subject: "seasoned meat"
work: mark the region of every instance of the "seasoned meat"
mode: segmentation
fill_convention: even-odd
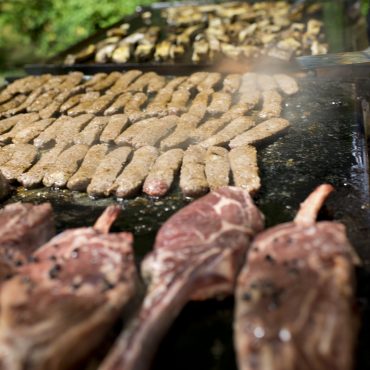
[[[66,149],[67,145],[62,143],[47,151],[43,152],[40,159],[26,172],[20,175],[17,179],[25,188],[33,188],[38,186],[41,184],[45,174],[54,164],[57,160],[60,154]]]
[[[59,89],[62,91],[65,90],[69,91],[70,90],[81,83],[83,81],[84,75],[83,73],[75,71],[76,72],[70,72],[66,77],[64,81],[59,85]]]
[[[257,82],[257,75],[253,73],[247,73],[243,75],[241,83],[239,90],[240,98],[239,103],[247,105],[249,109],[253,109],[259,102],[261,94]]]
[[[108,154],[105,157],[100,163],[95,172],[92,178],[91,182],[87,188],[87,191],[89,195],[97,197],[108,196],[111,188],[118,174],[119,174],[126,163],[132,151],[130,147],[121,147],[112,151]]]
[[[111,72],[110,74],[105,77],[104,77],[92,85],[90,86],[86,86],[86,91],[97,91],[102,92],[108,89],[115,84],[117,80],[121,77],[121,73],[119,72]]]
[[[40,111],[51,103],[56,97],[59,93],[59,90],[55,89],[56,90],[49,90],[45,92],[36,98],[34,102],[27,107],[27,111],[30,112],[38,112]]]
[[[232,139],[236,136],[252,128],[255,124],[254,120],[250,117],[245,116],[243,117],[239,117],[235,119],[228,124],[219,132],[199,144],[203,147],[207,148],[211,146],[221,145],[225,145]]]
[[[78,116],[78,115],[86,113],[87,111],[94,103],[100,96],[99,92],[91,91],[91,92],[84,94],[80,99],[79,103],[68,110],[67,113],[70,116]]]
[[[106,126],[109,121],[109,117],[96,117],[91,121],[90,121],[84,129],[75,137],[74,142],[76,144],[84,144],[90,146],[98,142],[101,134],[103,130]]]
[[[240,187],[247,190],[251,194],[256,193],[260,188],[261,184],[257,160],[257,150],[252,146],[247,145],[239,147],[232,149],[229,153],[229,160],[232,173],[233,181],[235,186]]]
[[[15,143],[29,143],[48,127],[55,121],[54,117],[49,119],[44,119],[34,122],[33,122],[17,132],[13,135],[12,141]]]
[[[357,316],[354,310],[355,293],[354,282],[354,265],[358,260],[347,237],[344,225],[336,222],[315,222],[318,211],[333,188],[329,185],[322,185],[315,190],[302,205],[294,222],[278,225],[258,235],[252,245],[245,265],[237,281],[234,338],[238,361],[240,370],[269,369],[279,370],[294,369],[331,369],[346,370],[354,367],[354,351],[357,335]]]
[[[81,362],[99,347],[116,321],[132,304],[138,288],[137,277],[132,250],[133,236],[125,232],[109,234],[109,228],[117,216],[119,208],[111,206],[103,213],[94,226],[68,230],[57,236],[41,247],[33,256],[33,262],[19,268],[17,275],[3,285],[1,295],[0,354],[0,366],[5,369],[54,370],[64,370],[81,367]]]
[[[64,121],[57,132],[55,140],[58,143],[73,143],[76,138],[80,138],[80,133],[84,132],[86,126],[90,126],[90,122],[95,121],[105,117],[98,117],[94,118],[94,116],[90,114],[84,114],[77,117],[72,118],[72,117]],[[81,142],[86,137],[82,134]],[[90,133],[90,131],[87,132]]]
[[[191,133],[192,139],[193,137],[196,142],[200,142],[209,138],[214,134],[225,127],[226,125],[230,120],[224,114],[220,118],[207,120]]]
[[[220,73],[214,72],[212,73],[207,73],[207,76],[202,81],[197,84],[197,89],[200,91],[209,91],[211,90],[221,81],[222,77]]]
[[[169,114],[179,114],[185,112],[187,109],[187,105],[189,101],[190,97],[190,92],[185,89],[181,89],[174,92],[173,93],[171,100],[169,101],[167,105],[167,109]]]
[[[78,144],[70,147],[61,153],[53,165],[48,168],[44,175],[43,182],[44,185],[49,187],[53,186],[59,188],[65,187],[65,186],[72,175],[77,171],[87,152],[89,148],[87,145]]]
[[[208,113],[212,114],[213,115],[224,113],[228,111],[231,105],[232,101],[232,97],[229,93],[221,91],[212,94],[211,100],[210,104],[207,109]]]
[[[131,122],[135,122],[139,120],[144,117],[144,114],[141,108],[146,102],[147,100],[147,95],[143,93],[139,92],[132,96],[131,100],[127,103],[124,109],[124,113],[128,116]]]
[[[44,87],[40,87],[35,90],[29,95],[27,97],[22,103],[11,109],[7,110],[5,115],[10,117],[11,116],[18,114],[22,112],[26,112],[27,108],[32,104],[33,104],[38,97],[42,95],[45,91]]]
[[[86,109],[86,113],[97,115],[103,114],[108,107],[109,107],[114,100],[114,95],[103,95],[98,98],[98,99],[94,101],[93,105]]]
[[[52,102],[51,102],[42,109],[39,112],[40,118],[45,119],[52,117],[58,114],[60,110],[60,109],[64,102],[65,102],[71,97],[72,93],[69,91],[64,91],[56,96],[53,100]]]
[[[122,133],[115,139],[115,143],[119,145],[126,144],[131,144],[133,138],[140,134],[150,127],[150,126],[153,122],[157,121],[157,118],[152,117],[154,118],[150,118],[137,122],[136,122],[130,126]]]
[[[114,115],[112,114],[123,112],[124,109],[127,103],[131,100],[132,96],[132,94],[130,93],[122,93],[124,94],[118,96],[114,102],[104,111],[104,115]]]
[[[151,102],[150,101],[146,109],[145,116],[149,117],[156,116],[165,116],[167,113],[167,104],[171,99],[173,95],[173,91],[168,89],[163,88],[165,89],[161,89]]]
[[[232,148],[249,144],[256,144],[260,143],[260,142],[280,133],[289,127],[290,123],[286,119],[278,118],[273,118],[268,120],[261,123],[255,127],[237,136],[232,140],[230,141],[229,146]]]
[[[205,171],[206,177],[209,187],[211,191],[216,190],[222,187],[229,185],[229,180],[230,166],[228,156],[228,152],[225,148],[214,146],[207,148],[205,164]]]
[[[180,178],[180,187],[183,194],[187,196],[198,196],[203,194],[207,192],[209,188],[208,183],[206,179],[205,172],[205,168],[206,150],[199,146],[192,145],[188,147],[184,154],[183,161],[181,169]]]
[[[199,93],[198,93],[193,100],[189,108],[188,113],[203,118],[207,110],[209,97],[213,93],[210,91],[203,91]]]
[[[229,74],[224,78],[223,83],[223,91],[227,92],[231,94],[232,94],[236,93],[239,89],[241,82],[241,76],[238,74]]]
[[[179,76],[181,77],[177,77],[170,80],[168,82],[164,87],[164,89],[168,90],[173,91],[179,87],[182,87],[184,83],[187,79],[187,77],[183,76]]]
[[[10,194],[10,190],[11,190],[8,182],[0,170],[0,200],[2,200],[8,196]]]
[[[165,86],[166,82],[166,78],[163,76],[159,76],[158,74],[154,74],[150,79],[147,86],[147,93],[153,93],[157,92]]]
[[[144,183],[143,187],[143,191],[147,194],[151,196],[157,196],[155,197],[164,196],[168,192],[171,186],[175,176],[179,170],[181,166],[183,155],[183,150],[179,149],[172,149],[160,155],[157,159],[150,171]]]
[[[180,89],[184,89],[189,90],[196,88],[202,81],[204,81],[208,74],[207,72],[196,72],[192,74],[180,85]]]
[[[114,84],[110,89],[106,91],[106,94],[111,94],[116,95],[126,90],[130,84],[134,82],[142,73],[141,71],[137,70],[131,70],[124,73],[118,78]]]
[[[297,83],[295,79],[287,75],[283,74],[276,74],[273,76],[279,88],[284,94],[288,95],[292,95],[298,92],[299,88]]]
[[[173,131],[179,120],[179,116],[171,115],[156,120],[151,123],[148,127],[139,134],[132,139],[131,144],[136,148],[142,147],[148,145],[153,146],[157,146],[158,142],[163,138],[164,138]]]
[[[61,116],[56,120],[48,127],[42,132],[41,132],[39,136],[34,139],[34,145],[39,148],[45,148],[50,146],[54,144],[59,133],[63,132],[65,127],[64,124],[70,120],[71,118],[67,116]]]
[[[143,274],[150,281],[146,296],[139,312],[130,326],[124,330],[117,340],[111,352],[98,370],[124,369],[129,370],[145,370],[150,367],[151,361],[161,340],[170,326],[187,302],[193,299],[205,299],[232,294],[234,290],[235,280],[254,235],[263,229],[263,217],[255,206],[247,191],[231,187],[227,187],[211,193],[183,208],[165,222],[158,232],[153,251],[145,259],[142,265]]]
[[[23,104],[27,98],[25,95],[15,95],[17,96],[13,97],[7,102],[1,105],[0,106],[0,118],[9,116],[13,113],[16,108],[22,105],[23,108],[22,102]]]
[[[123,114],[116,114],[109,117],[109,120],[103,131],[100,136],[100,141],[103,142],[107,143],[114,142],[114,140],[118,137],[120,133],[128,127],[129,123],[127,115]]]
[[[95,85],[99,86],[100,82],[102,82],[105,78],[106,80],[107,74],[105,73],[99,73],[92,75],[91,78],[84,82],[83,87],[86,91],[93,90],[95,90]]]
[[[121,198],[125,198],[133,196],[141,189],[142,185],[150,170],[158,156],[158,151],[155,147],[149,146],[144,146],[134,152],[131,162],[125,167],[121,174],[116,180],[111,189],[111,192],[114,192],[117,197]]]
[[[50,239],[54,235],[55,231],[54,220],[51,206],[48,202],[40,205],[32,205],[28,203],[20,203],[9,204],[0,210],[0,281],[2,282],[4,278],[9,278],[21,264],[27,263],[29,258],[35,250]],[[18,290],[14,290],[13,293],[18,298]]]
[[[201,120],[198,116],[195,116],[188,113],[184,113],[180,118],[178,122],[174,132],[167,137],[161,141],[160,147],[162,151],[164,151],[175,148],[180,148],[184,149],[188,146],[192,139],[191,134],[195,129]]]
[[[65,102],[60,106],[59,110],[61,113],[65,113],[70,109],[78,105],[83,97],[85,96],[85,94],[76,94],[72,96]],[[94,96],[96,96],[95,92],[94,94],[93,92]],[[87,95],[92,93],[90,93],[86,94]]]
[[[28,113],[24,114],[19,114],[15,116],[8,118],[0,120],[0,133],[3,134],[14,127],[17,123],[22,122],[27,122],[30,124],[35,121],[39,120],[39,115],[36,113]]]
[[[141,92],[145,91],[145,90],[149,84],[151,79],[153,78],[157,78],[155,77],[158,76],[155,72],[147,72],[142,75],[134,82],[127,88],[127,91],[136,92]]]
[[[100,163],[104,158],[108,150],[108,144],[99,144],[93,146],[88,150],[84,159],[80,167],[76,173],[68,180],[67,186],[70,190],[85,191],[91,180],[96,170]]]
[[[9,147],[12,147],[12,155],[10,159],[6,163],[1,165],[1,170],[3,174],[8,181],[12,181],[17,179],[21,174],[31,167],[36,160],[38,155],[37,149],[33,146],[29,144],[10,144]]]
[[[258,74],[257,77],[257,82],[260,89],[261,90],[263,91],[276,90],[278,86],[273,76],[268,75],[264,74]]]
[[[263,99],[263,104],[262,109],[259,113],[259,117],[266,119],[275,117],[279,117],[281,115],[282,107],[282,97],[277,91],[273,90],[267,90],[269,91],[265,91],[262,93]]]

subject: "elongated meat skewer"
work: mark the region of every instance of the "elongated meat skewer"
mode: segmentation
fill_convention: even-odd
[[[185,152],[181,169],[180,178],[180,187],[184,195],[189,196],[197,196],[205,194],[209,188],[205,173],[206,150],[199,146],[195,145],[191,145]]]
[[[101,161],[95,172],[89,185],[87,188],[87,193],[92,196],[108,196],[111,188],[117,176],[125,165],[132,151],[130,147],[119,147],[108,154]]]
[[[333,189],[331,185],[321,185],[305,201],[293,222],[279,225],[259,234],[252,245],[244,268],[238,279],[237,285],[234,336],[239,368],[241,370],[331,369],[346,370],[353,368],[353,351],[357,332],[356,317],[353,311],[354,299],[354,265],[358,260],[346,236],[345,227],[337,222],[316,222],[316,216],[323,203]]]
[[[137,277],[132,250],[133,236],[125,232],[110,234],[109,229],[119,213],[119,207],[110,206],[96,222],[94,227],[90,227],[68,230],[57,236],[41,247],[33,256],[33,262],[19,268],[17,275],[2,285],[0,305],[1,309],[0,338],[0,365],[1,369],[64,370],[74,368],[100,345],[116,320],[133,301],[137,288]]]
[[[263,217],[254,204],[247,191],[233,187],[225,187],[209,194],[192,203],[175,214],[162,226],[157,235],[153,251],[145,259],[142,266],[143,275],[150,280],[147,295],[135,320],[122,333],[108,357],[98,370],[145,370],[149,368],[151,360],[162,338],[176,317],[187,302],[192,299],[200,300],[232,294],[237,274],[254,235],[263,229]]]
[[[166,152],[159,156],[150,171],[144,183],[143,187],[143,191],[147,194],[153,196],[164,196],[169,190],[171,186],[174,179],[175,175],[179,170],[181,166],[183,155],[183,150],[179,149],[173,149]]]
[[[205,169],[206,178],[210,189],[213,190],[229,185],[229,179],[230,167],[228,155],[228,151],[224,148],[215,146],[216,147],[209,147],[206,154]]]
[[[263,122],[259,124],[255,127],[237,136],[231,140],[229,146],[232,148],[246,145],[251,144],[257,144],[269,138],[282,132],[290,126],[289,121],[285,119],[281,118],[273,118]]]

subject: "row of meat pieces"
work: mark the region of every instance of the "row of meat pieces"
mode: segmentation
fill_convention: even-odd
[[[226,187],[206,195],[176,213],[159,230],[153,248],[141,265],[141,271],[147,286],[146,293],[135,308],[133,317],[126,319],[122,332],[98,368],[102,370],[145,370],[150,368],[151,362],[164,335],[187,302],[235,295],[234,339],[239,370],[329,369],[347,370],[352,368],[357,332],[354,310],[354,264],[359,262],[347,238],[344,226],[336,222],[315,222],[318,211],[333,188],[329,185],[321,185],[306,199],[293,222],[280,225],[263,232],[264,217],[254,204],[248,192],[240,188]],[[35,370],[67,370],[84,360],[100,345],[113,325],[133,303],[140,291],[132,250],[133,236],[127,232],[108,233],[119,211],[117,207],[109,207],[92,227],[68,230],[51,239],[53,232],[51,208],[48,204],[37,206],[13,204],[0,211],[1,292],[0,297],[0,365],[2,369]]]
[[[90,113],[96,115],[111,115],[116,113],[125,112],[133,122],[144,118],[169,114],[180,114],[188,111],[194,115],[200,116],[203,108],[203,117],[206,112],[212,115],[224,113],[228,110],[238,95],[240,103],[246,104],[250,101],[251,107],[259,103],[259,92],[274,91],[277,99],[282,100],[278,92],[279,88],[284,94],[291,95],[298,91],[298,86],[294,79],[286,75],[280,74],[274,76],[250,74],[242,75],[234,74],[223,76],[219,73],[197,72],[188,77],[179,77],[169,80],[153,72],[143,74],[139,71],[133,70],[125,73],[113,72],[108,75],[104,73],[97,74],[87,81],[82,80],[83,75],[77,72],[68,75],[51,77],[47,75],[36,77],[32,76],[16,81],[0,93],[0,117],[7,117],[26,112],[37,112],[43,120],[62,114],[76,116],[85,113]]]
[[[151,146],[145,146],[133,152],[130,147],[125,146],[110,150],[108,145],[104,144],[95,145],[90,148],[82,144],[73,145],[69,147],[59,145],[37,157],[36,149],[28,144],[11,144],[0,151],[0,164],[8,154],[11,158],[0,165],[0,169],[8,181],[17,181],[27,188],[31,188],[43,185],[50,187],[62,188],[66,187],[72,190],[85,192],[94,197],[108,196],[113,194],[120,198],[132,197],[142,191],[151,196],[163,196],[170,190],[179,173],[179,186],[185,196],[199,196],[211,190],[226,186],[232,183],[253,193],[260,189],[256,149],[252,146],[240,146],[229,151],[225,148],[214,146],[205,149],[200,146],[191,146],[185,151],[178,149],[173,149],[160,154],[158,150]]]
[[[0,121],[0,141],[3,145],[10,143],[33,143],[38,147],[49,147],[51,143],[70,142],[91,145],[98,142],[114,142],[119,145],[128,144],[137,147],[145,145],[160,145],[162,150],[178,147],[184,148],[191,143],[200,143],[204,146],[224,144],[232,138],[253,127],[258,120],[280,116],[283,108],[283,98],[276,90],[278,83],[288,95],[295,93],[298,88],[294,79],[284,75],[272,77],[265,75],[245,74],[242,79],[237,75],[227,77],[224,82],[224,86],[232,86],[231,81],[238,82],[238,101],[232,105],[232,95],[225,91],[216,92],[202,91],[197,94],[187,109],[180,101],[189,100],[189,93],[184,90],[177,90],[173,94],[166,89],[161,90],[143,111],[141,104],[147,99],[145,93],[138,93],[132,96],[129,92],[122,95],[104,112],[111,114],[105,117],[95,117],[93,113],[101,112],[103,102],[111,99],[110,95],[89,101],[85,101],[69,109],[68,113],[73,116],[80,114],[74,119],[64,115],[56,119],[43,116],[44,109],[37,113],[18,114]],[[259,104],[262,95],[261,109],[255,119],[244,116]],[[260,92],[258,88],[262,86],[264,90]],[[276,124],[271,127],[274,132]],[[124,114],[116,113],[125,110]],[[274,122],[284,122],[276,119]],[[181,114],[179,117],[173,113]],[[188,109],[186,113],[180,113]]]

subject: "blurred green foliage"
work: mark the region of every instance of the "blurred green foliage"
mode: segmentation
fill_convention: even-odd
[[[104,0],[100,1],[90,0],[0,0],[0,69],[16,68],[24,64],[39,61],[51,56],[86,37],[99,29],[107,26],[119,20],[125,15],[132,13],[138,5],[150,4],[154,0]]]

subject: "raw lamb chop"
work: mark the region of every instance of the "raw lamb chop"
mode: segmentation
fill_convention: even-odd
[[[305,201],[293,222],[276,226],[258,235],[251,246],[247,261],[238,279],[236,295],[235,334],[235,345],[240,370],[325,370],[329,369],[342,370],[352,369],[354,344],[357,332],[356,317],[353,311],[354,295],[354,265],[358,260],[347,238],[344,225],[336,222],[316,222],[316,216],[326,198],[333,189],[330,185],[321,185]]]
[[[11,275],[14,269],[18,266],[25,263],[35,250],[40,246],[48,241],[55,234],[55,229],[51,205],[48,202],[40,205],[34,205],[27,203],[15,203],[5,206],[0,212],[0,280]]]
[[[144,260],[142,268],[144,276],[150,279],[148,291],[138,315],[128,328],[122,333],[111,352],[99,370],[143,370],[148,368],[155,351],[165,333],[186,303],[191,299],[202,300],[213,297],[233,294],[235,280],[253,236],[263,229],[263,216],[256,207],[247,191],[234,187],[224,187],[201,198],[182,209],[173,216],[162,226],[157,235],[153,252]]]
[[[37,251],[33,256],[33,262],[19,268],[18,274],[2,286],[0,308],[0,370],[58,370],[71,369],[88,355],[98,346],[123,310],[131,303],[135,293],[137,278],[132,249],[132,234],[123,232],[109,235],[109,229],[119,213],[119,207],[108,207],[93,227],[68,230],[55,237]]]

